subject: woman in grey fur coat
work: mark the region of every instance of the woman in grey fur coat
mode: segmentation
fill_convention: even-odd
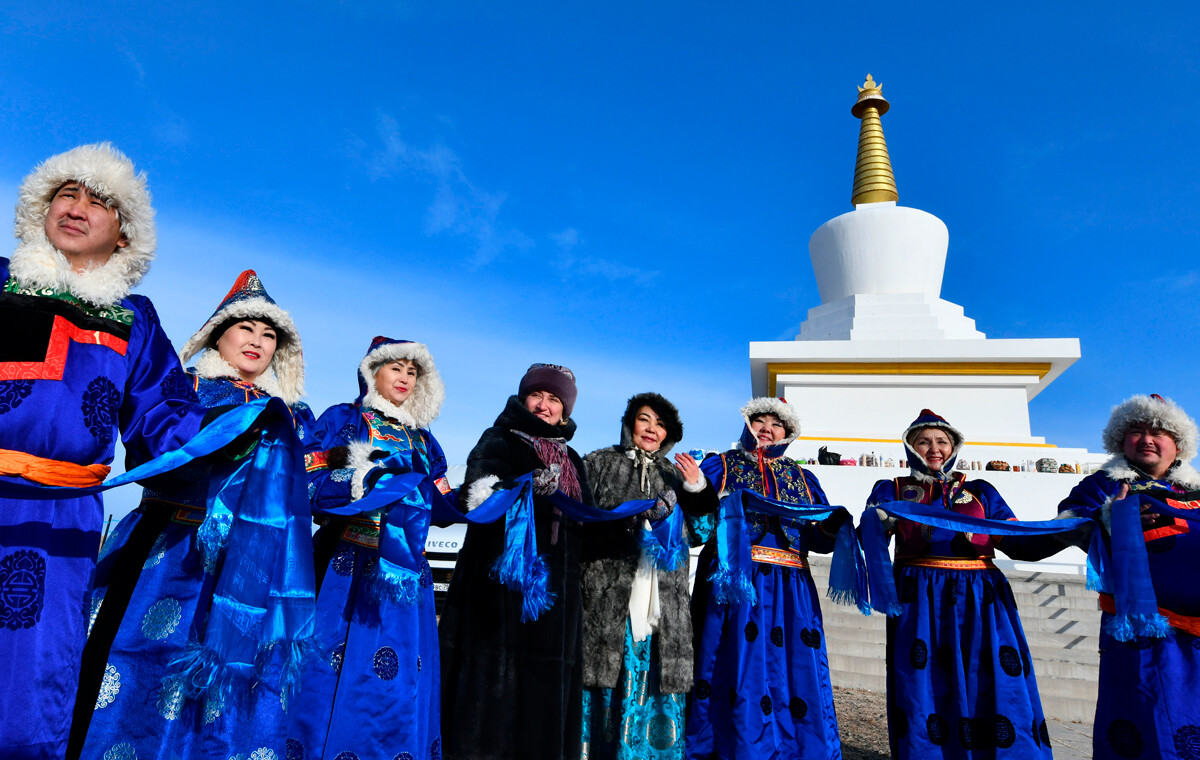
[[[713,489],[704,489],[705,480],[691,455],[676,454],[674,466],[666,455],[682,437],[682,426],[676,407],[657,393],[643,393],[630,398],[622,421],[621,444],[590,452],[583,461],[599,508],[610,509],[628,500],[656,499],[654,508],[631,520],[593,524],[585,534],[581,566],[583,608],[584,719],[582,757],[594,760],[599,758],[683,760],[685,750],[684,727],[686,696],[693,683],[693,652],[689,602],[688,563],[685,558],[674,571],[657,570],[638,538],[648,526],[647,520],[665,517],[678,505],[691,515],[714,511],[717,505]]]

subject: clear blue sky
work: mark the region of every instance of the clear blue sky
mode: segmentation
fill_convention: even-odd
[[[625,398],[656,389],[677,402],[688,426],[684,446],[722,447],[738,434],[737,407],[750,395],[747,342],[791,338],[818,297],[806,249],[812,230],[849,207],[858,123],[849,112],[858,85],[870,71],[893,104],[883,121],[903,204],[930,211],[951,229],[944,292],[991,338],[1080,337],[1084,358],[1031,404],[1033,433],[1060,445],[1097,448],[1110,405],[1135,392],[1160,392],[1200,414],[1196,361],[1200,66],[1197,8],[1185,2],[1156,13],[1151,4],[1046,3],[1036,9],[964,3],[639,3],[209,3],[34,4],[0,14],[0,203],[12,208],[18,181],[41,159],[80,143],[111,139],[148,173],[159,213],[159,256],[144,284],[177,347],[203,323],[240,270],[252,266],[301,328],[308,365],[309,400],[316,411],[355,396],[354,372],[371,336],[379,333],[428,342],[447,384],[447,399],[434,432],[459,463],[533,360],[569,364],[580,378],[578,450],[614,443]]]

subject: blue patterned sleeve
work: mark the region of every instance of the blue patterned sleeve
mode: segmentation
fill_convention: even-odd
[[[305,465],[308,478],[308,491],[310,500],[314,509],[326,509],[342,507],[352,501],[351,488],[352,470],[348,467],[338,467],[327,461],[330,450],[347,446],[360,438],[357,424],[358,416],[353,405],[339,404],[327,409],[316,422],[312,436],[305,440]]]
[[[87,392],[97,394],[122,394],[117,420],[126,452],[126,467],[131,468],[162,454],[180,448],[199,431],[206,410],[200,404],[190,379],[183,371],[176,353],[160,324],[152,303],[143,296],[133,295],[126,300],[136,313],[126,356],[128,369],[124,389],[118,389],[105,376],[97,379],[108,382],[109,388],[89,388]]]
[[[1058,507],[1059,514],[1069,510],[1076,516],[1095,519],[1099,519],[1099,513],[1104,504],[1118,493],[1120,489],[1120,483],[1100,471],[1085,478],[1076,485]]]

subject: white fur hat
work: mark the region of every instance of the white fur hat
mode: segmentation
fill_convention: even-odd
[[[748,428],[752,418],[762,414],[771,414],[778,418],[783,424],[785,428],[785,438],[773,445],[777,446],[789,444],[799,436],[801,431],[799,416],[794,407],[781,398],[769,397],[759,397],[751,399],[740,411]]]
[[[232,321],[255,319],[267,321],[275,326],[277,333],[277,347],[267,370],[255,383],[273,395],[277,395],[290,405],[296,403],[303,394],[304,369],[303,354],[299,333],[289,313],[277,305],[268,293],[254,270],[245,270],[238,277],[233,286],[209,319],[185,344],[180,353],[181,360],[185,363],[205,349],[214,349],[220,334],[214,334],[216,329]],[[203,354],[196,366],[202,375],[237,376],[236,371],[213,352]]]
[[[360,402],[364,408],[373,408],[406,425],[417,428],[427,428],[438,417],[445,394],[444,385],[434,363],[430,352],[425,344],[376,336],[359,367]],[[416,365],[420,374],[410,398],[398,406],[379,395],[375,388],[375,374],[384,364],[401,359],[410,361]]]
[[[156,248],[156,232],[151,198],[144,174],[139,174],[130,160],[108,142],[81,146],[49,158],[36,168],[23,180],[16,209],[14,234],[20,241],[11,259],[10,274],[25,285],[66,291],[97,306],[112,305],[125,298],[148,270]],[[51,201],[59,188],[71,181],[82,183],[89,191],[111,203],[118,213],[121,231],[129,245],[117,250],[106,264],[86,273],[75,272],[66,258],[51,245],[45,233],[45,223]]]
[[[1188,462],[1196,455],[1200,433],[1194,420],[1175,403],[1156,394],[1134,396],[1113,407],[1110,419],[1103,432],[1102,438],[1105,449],[1110,454],[1119,455],[1123,454],[1124,438],[1129,428],[1136,424],[1142,424],[1161,429],[1171,434],[1179,451],[1179,461]]]

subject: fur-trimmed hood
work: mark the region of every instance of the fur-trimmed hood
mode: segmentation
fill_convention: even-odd
[[[1132,465],[1121,453],[1109,459],[1101,469],[1111,478],[1119,482],[1132,482],[1146,480],[1150,477]],[[1175,465],[1164,475],[1162,479],[1189,491],[1200,490],[1200,474],[1189,464],[1177,461]]]
[[[944,480],[952,475],[956,461],[965,440],[961,432],[940,416],[928,409],[923,409],[918,416],[905,430],[902,437],[912,477],[918,480],[929,482]],[[953,445],[951,455],[947,458],[939,472],[932,472],[924,458],[914,450],[909,439],[918,431],[931,427],[945,430],[950,437]]]
[[[662,395],[651,392],[637,394],[630,398],[622,419],[621,444],[622,448],[631,448],[635,446],[633,438],[633,429],[638,411],[644,406],[650,407],[663,423],[666,431],[665,437],[656,454],[665,457],[676,443],[683,439],[683,427],[677,408]]]
[[[26,286],[64,291],[96,306],[108,306],[121,302],[141,280],[153,260],[156,244],[154,213],[145,175],[138,173],[129,158],[107,142],[80,146],[50,158],[35,168],[22,182],[16,208],[14,233],[19,242],[11,258],[10,275]],[[84,273],[75,272],[66,257],[51,244],[45,233],[45,224],[51,201],[57,190],[68,182],[80,182],[92,193],[112,204],[118,214],[121,232],[128,242],[126,247],[117,249],[105,264]]]
[[[425,344],[376,336],[358,369],[359,395],[356,401],[365,408],[372,408],[401,423],[414,428],[427,428],[438,417],[445,394],[444,385],[434,363],[430,352]],[[399,406],[380,396],[375,389],[374,378],[376,371],[386,363],[402,359],[410,361],[418,368],[418,379],[410,397]]]
[[[771,397],[758,397],[752,399],[740,410],[745,423],[739,441],[739,448],[748,453],[755,453],[759,450],[758,442],[750,427],[751,418],[763,414],[771,414],[780,419],[785,428],[785,437],[778,442],[762,449],[762,455],[767,458],[775,458],[783,455],[786,449],[800,434],[800,422],[798,412],[783,399]]]
[[[1134,396],[1113,407],[1110,418],[1102,434],[1102,440],[1106,452],[1123,458],[1125,434],[1134,424],[1143,424],[1169,432],[1175,441],[1181,463],[1186,463],[1195,457],[1200,436],[1196,422],[1180,407],[1171,400],[1154,394]]]
[[[217,331],[233,322],[251,319],[269,322],[275,327],[277,338],[276,350],[268,367],[253,383],[261,389],[284,400],[289,405],[295,404],[303,394],[304,366],[302,346],[299,333],[289,313],[283,309],[271,298],[254,270],[245,270],[239,275],[231,289],[208,320],[184,345],[180,353],[181,361],[185,363],[199,355],[194,366],[200,377],[239,377],[236,369],[223,359],[215,349],[223,331]]]

